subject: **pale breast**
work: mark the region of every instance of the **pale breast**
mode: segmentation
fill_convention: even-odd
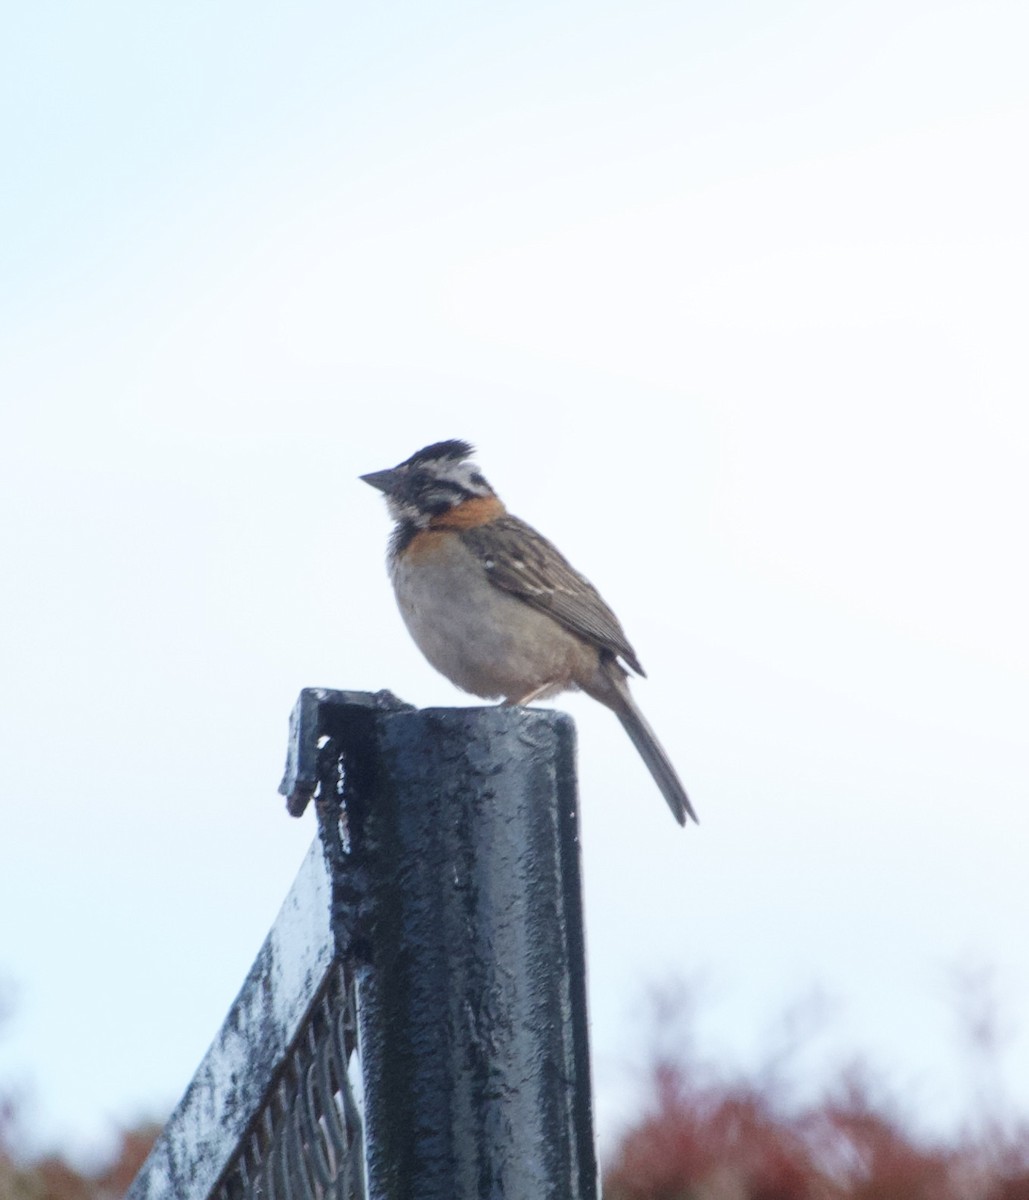
[[[484,698],[505,698],[515,700],[549,684],[548,695],[575,686],[576,679],[590,678],[597,665],[598,651],[548,616],[492,584],[478,559],[453,534],[426,530],[416,538],[405,554],[391,564],[391,574],[400,612],[416,644],[431,664],[459,687]]]

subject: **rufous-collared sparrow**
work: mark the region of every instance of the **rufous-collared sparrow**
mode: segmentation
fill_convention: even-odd
[[[362,475],[363,480],[384,493],[395,524],[389,547],[389,569],[400,611],[413,639],[431,664],[458,687],[485,699],[503,698],[506,704],[524,704],[571,689],[580,689],[615,712],[639,752],[680,824],[697,818],[675,769],[628,691],[628,671],[645,674],[619,622],[595,588],[537,531],[510,513],[470,458],[474,449],[465,441],[447,440],[426,447],[393,468]]]

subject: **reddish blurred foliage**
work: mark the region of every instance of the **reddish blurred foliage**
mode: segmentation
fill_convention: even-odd
[[[113,1161],[101,1172],[95,1176],[96,1182],[104,1196],[119,1197],[125,1194],[149,1153],[161,1129],[159,1125],[147,1124],[121,1133],[119,1149]]]
[[[678,1013],[665,992],[655,1000],[655,1040],[661,1048],[652,1054],[645,1115],[625,1133],[604,1175],[604,1200],[1029,1200],[1029,1127],[1006,1114],[1000,1097],[976,1097],[986,1110],[975,1115],[975,1131],[932,1143],[916,1135],[885,1099],[869,1070],[852,1065],[828,1083],[818,1101],[802,1105],[787,1102],[781,1053],[774,1060],[776,1070],[730,1080],[712,1066],[696,1060],[695,1001],[680,990]],[[981,1002],[973,1014],[963,1013],[970,1048],[979,1059],[997,1053],[998,1040],[982,1035],[992,1019]],[[978,1062],[977,1075],[1000,1078],[996,1063]]]
[[[1007,1041],[989,974],[979,971],[956,975],[959,1025],[973,1081],[970,1128],[934,1142],[915,1134],[870,1069],[857,1063],[835,1073],[814,1102],[796,1103],[789,1082],[793,1060],[824,1013],[824,1003],[797,1005],[788,1015],[763,1069],[748,1076],[731,1076],[698,1053],[696,989],[678,985],[654,994],[653,1037],[645,1112],[623,1137],[604,1174],[604,1200],[1029,1200],[1029,1124],[1013,1115],[1004,1093],[1000,1056]],[[0,1092],[0,1200],[121,1200],[160,1131],[149,1124],[123,1133],[111,1163],[100,1169],[82,1172],[58,1155],[23,1163],[13,1152],[19,1104]]]
[[[4,1130],[0,1126],[0,1200],[119,1200],[124,1196],[160,1131],[160,1126],[147,1124],[121,1134],[119,1146],[109,1164],[95,1171],[81,1171],[60,1156],[52,1155],[27,1163],[17,1163],[5,1143]]]
[[[0,1090],[0,1200],[122,1200],[160,1131],[160,1125],[147,1123],[121,1133],[118,1146],[107,1165],[95,1170],[81,1171],[60,1155],[48,1155],[28,1162],[14,1147],[24,1142],[19,1136],[19,1098],[7,1090]],[[10,985],[0,978],[0,1027],[10,1011]]]

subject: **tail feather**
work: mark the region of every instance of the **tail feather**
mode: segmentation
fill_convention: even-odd
[[[616,714],[658,786],[678,823],[684,826],[688,817],[699,824],[699,820],[677,773],[652,728],[637,706],[628,686],[627,673],[612,652],[601,651],[597,668],[589,678],[576,680],[577,685],[585,692],[609,708]]]
[[[653,730],[637,706],[624,679],[613,679],[619,703],[611,705],[656,782],[678,823],[685,826],[687,816],[699,825],[699,821],[676,771]]]

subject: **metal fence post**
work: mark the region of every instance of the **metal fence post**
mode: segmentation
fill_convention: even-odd
[[[362,838],[370,883],[364,928],[371,961],[357,974],[369,1200],[595,1200],[597,1171],[592,1127],[574,763],[574,726],[562,713],[516,708],[476,708],[384,713],[378,716],[376,790],[366,809]]]
[[[598,1184],[592,1125],[572,721],[561,713],[517,708],[414,710],[390,695],[305,688],[294,709],[283,792],[294,817],[315,801],[320,833],[220,1030],[129,1192],[130,1200],[316,1200],[597,1200]]]

